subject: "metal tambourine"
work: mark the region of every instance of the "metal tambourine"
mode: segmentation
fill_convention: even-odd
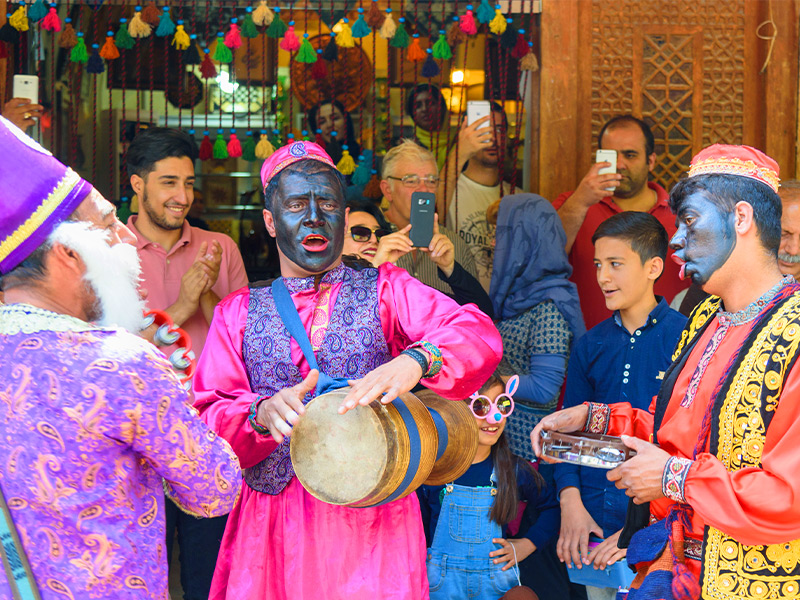
[[[150,310],[144,313],[144,320],[141,327],[143,331],[155,323],[157,327],[153,340],[154,344],[159,347],[164,347],[176,345],[178,347],[166,357],[173,368],[179,375],[180,381],[185,389],[189,390],[191,386],[190,382],[195,370],[195,356],[191,349],[191,338],[183,329],[175,326],[171,318],[166,312],[158,310]]]
[[[571,434],[552,431],[542,431],[541,440],[541,447],[542,455],[556,461],[591,467],[606,469],[613,469],[634,456],[636,452],[624,444],[619,437],[587,433]]]

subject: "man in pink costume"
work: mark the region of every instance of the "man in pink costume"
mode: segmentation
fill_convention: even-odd
[[[337,382],[353,382],[339,412],[377,400],[388,403],[420,382],[451,400],[466,397],[487,379],[501,358],[501,340],[490,320],[473,305],[463,307],[388,263],[377,268],[343,265],[341,253],[347,221],[343,180],[325,151],[311,142],[295,142],[278,150],[263,165],[261,175],[265,190],[264,224],[277,241],[282,277],[270,286],[252,286],[234,293],[217,306],[195,382],[196,407],[215,430],[230,441],[244,468],[243,496],[230,515],[217,564],[210,598],[324,599],[427,599],[425,541],[415,494],[377,507],[356,509],[326,504],[309,495],[293,475],[287,436],[303,414],[305,402]],[[287,304],[299,314],[301,332],[290,334],[278,312]],[[296,337],[304,337],[309,355],[302,351]]]
[[[139,268],[133,235],[116,217],[114,207],[85,181],[7,121],[0,118],[0,271],[6,304],[0,307],[0,491],[7,509],[0,510],[0,598],[31,597],[37,588],[43,600],[100,598],[169,600],[164,537],[164,492],[189,513],[207,517],[228,513],[238,495],[241,485],[239,464],[228,443],[208,429],[188,403],[189,398],[166,360],[150,343],[113,325],[123,325],[137,333],[142,321],[142,304],[137,291]],[[20,543],[8,543],[17,534]]]

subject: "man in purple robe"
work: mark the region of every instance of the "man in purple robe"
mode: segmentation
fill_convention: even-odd
[[[6,303],[0,307],[0,542],[0,598],[40,597],[46,600],[70,598],[168,599],[164,536],[164,492],[191,514],[209,517],[229,512],[240,492],[240,467],[227,442],[208,429],[188,403],[189,397],[164,357],[149,343],[118,326],[137,332],[142,322],[142,303],[137,291],[139,265],[132,233],[116,218],[114,207],[85,181],[4,119],[0,118],[0,275]]]

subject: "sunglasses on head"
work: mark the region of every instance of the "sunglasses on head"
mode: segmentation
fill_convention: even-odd
[[[373,233],[374,233],[378,242],[384,236],[391,232],[382,228],[371,229],[365,226],[357,225],[350,228],[350,235],[355,242],[363,243],[369,241]]]
[[[505,391],[492,400],[486,396],[475,393],[470,396],[471,399],[470,408],[475,417],[484,419],[488,422],[492,422],[496,423],[507,417],[513,412],[514,408],[513,394],[516,392],[519,385],[519,377],[515,375],[507,382]]]

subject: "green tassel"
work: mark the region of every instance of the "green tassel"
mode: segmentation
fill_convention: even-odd
[[[317,60],[317,54],[313,47],[307,38],[304,38],[300,48],[296,57],[296,61],[303,63],[314,64]]]
[[[221,63],[227,64],[232,62],[233,56],[230,48],[225,45],[222,38],[218,37],[215,53],[213,59]]]
[[[242,158],[247,161],[252,162],[256,161],[257,159],[255,152],[256,144],[252,134],[248,134],[242,146]]]
[[[269,26],[266,31],[266,35],[271,38],[282,38],[286,32],[289,27],[276,15],[272,22]]]
[[[448,46],[446,35],[440,35],[436,42],[434,44],[432,49],[434,59],[448,60],[452,58],[452,51],[449,45]]]
[[[245,16],[242,25],[240,33],[242,37],[252,39],[258,37],[259,33],[253,21],[251,13],[248,12]]]
[[[400,22],[394,36],[391,38],[389,46],[397,48],[407,48],[410,44],[410,38],[404,26],[404,23]]]
[[[132,49],[135,43],[133,38],[130,36],[127,25],[126,23],[121,23],[119,28],[115,36],[115,43],[118,48],[128,50]]]
[[[229,157],[227,149],[227,144],[221,133],[218,134],[213,146],[213,153],[212,155],[214,159],[226,159]]]
[[[87,49],[82,35],[78,37],[78,41],[77,45],[72,48],[70,58],[71,62],[82,63],[87,63],[89,58]]]

